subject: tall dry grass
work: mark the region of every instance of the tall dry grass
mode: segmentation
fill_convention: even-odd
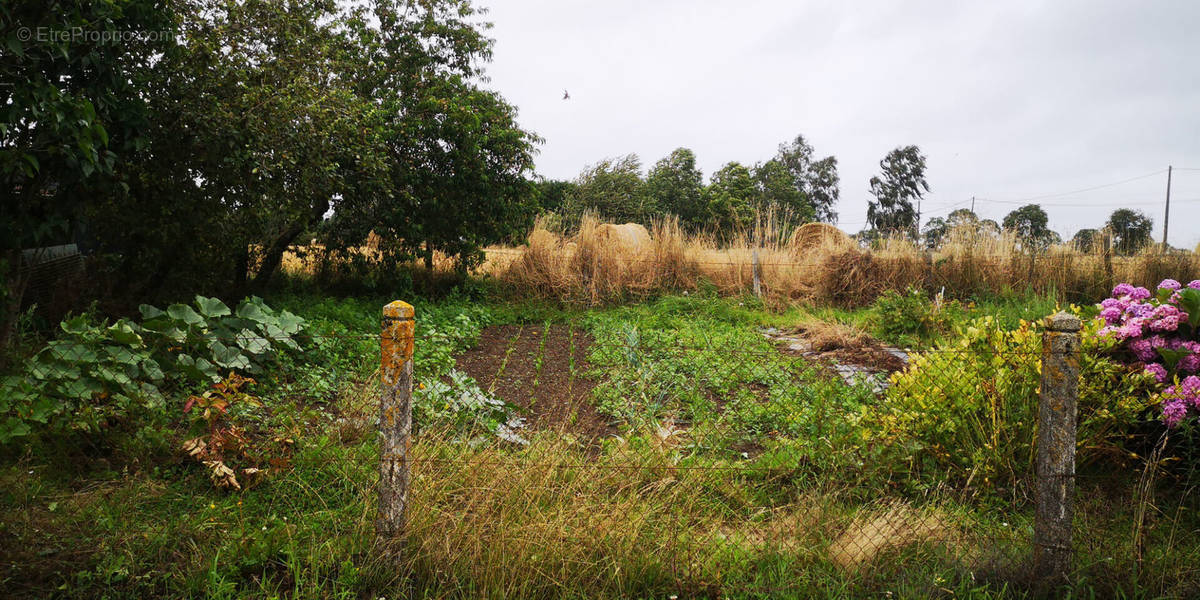
[[[691,291],[709,284],[725,296],[746,293],[753,289],[755,254],[758,260],[762,288],[768,302],[806,301],[845,306],[867,305],[885,291],[915,286],[961,298],[1029,292],[1056,296],[1065,301],[1095,302],[1120,281],[1151,287],[1167,277],[1186,281],[1200,277],[1200,260],[1196,252],[1162,252],[1156,245],[1131,256],[1105,256],[1102,250],[1083,252],[1067,243],[1038,252],[1026,251],[1012,234],[992,235],[964,228],[951,232],[943,246],[930,252],[901,237],[886,239],[869,248],[828,237],[806,247],[796,243],[782,215],[766,212],[748,229],[723,238],[707,233],[688,235],[670,217],[653,223],[650,244],[635,248],[609,242],[597,233],[602,225],[594,216],[585,216],[578,231],[568,236],[547,228],[545,219],[539,220],[525,247],[488,249],[489,262],[483,269],[522,295],[593,304],[624,300],[667,292]]]
[[[434,435],[417,441],[406,532],[404,569],[422,589],[416,594],[443,597],[664,597],[684,591],[690,595],[719,597],[721,591],[790,586],[817,573],[835,585],[851,585],[869,574],[868,565],[904,565],[911,570],[966,568],[969,518],[950,516],[962,512],[929,502],[922,507],[884,498],[865,502],[843,493],[836,482],[772,494],[768,504],[754,492],[758,477],[719,465],[709,468],[681,467],[669,444],[634,448],[621,442],[597,455],[558,431],[536,435],[525,449],[514,451],[444,443]],[[766,488],[777,483],[757,481]]]

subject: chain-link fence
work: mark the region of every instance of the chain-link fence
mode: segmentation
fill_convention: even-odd
[[[206,359],[179,346],[159,349],[218,381],[187,396],[157,428],[168,433],[160,442],[147,431],[126,432],[139,444],[170,444],[176,459],[150,475],[116,477],[81,490],[54,484],[50,473],[6,471],[8,517],[0,531],[2,578],[13,595],[37,596],[99,578],[134,595],[176,589],[148,572],[163,562],[210,575],[229,561],[264,590],[400,589],[419,596],[768,597],[819,593],[850,596],[942,596],[976,591],[1020,595],[1060,582],[1084,583],[1107,592],[1146,590],[1186,596],[1200,578],[1189,565],[1165,572],[1193,527],[1190,481],[1158,468],[1161,452],[1124,474],[1092,469],[1074,489],[1074,437],[1060,444],[1053,470],[1039,469],[1039,432],[1075,425],[1072,334],[1064,344],[1002,338],[980,345],[917,351],[754,324],[756,340],[735,343],[719,334],[682,339],[668,330],[575,320],[488,327],[468,350],[444,358],[445,368],[412,368],[413,349],[434,350],[448,342],[443,335],[415,335],[409,307],[385,319],[383,335],[294,335],[308,352],[345,345],[355,359],[312,367],[257,369],[254,349],[282,342],[279,336],[242,334],[205,341]],[[55,373],[53,394],[74,393],[73,384],[121,391],[121,402],[80,389],[78,427],[110,427],[125,412],[172,396],[166,382],[154,393],[138,384],[155,368],[118,352],[65,346],[50,349],[77,371]],[[1099,417],[1084,410],[1079,419],[1081,445]],[[207,482],[157,473],[207,473]]]

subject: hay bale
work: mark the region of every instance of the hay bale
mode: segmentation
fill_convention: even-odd
[[[850,236],[836,227],[825,223],[807,223],[798,228],[793,234],[789,242],[789,248],[796,253],[810,252],[814,250],[824,248],[832,250],[842,250],[856,246]]]
[[[596,233],[599,242],[605,247],[637,251],[649,246],[651,239],[649,232],[644,226],[634,223],[626,223],[621,225],[609,224],[601,224],[597,226]]]

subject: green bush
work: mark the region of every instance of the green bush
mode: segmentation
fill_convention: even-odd
[[[176,303],[163,310],[144,304],[140,309],[144,319],[141,325],[123,318],[111,324],[81,315],[61,322],[62,335],[26,361],[20,373],[0,379],[0,445],[39,431],[56,432],[79,431],[96,433],[115,420],[141,413],[162,411],[165,391],[176,387],[219,381],[223,370],[260,374],[283,351],[300,349],[294,337],[301,332],[304,320],[286,311],[275,313],[256,296],[242,301],[234,312],[218,299],[196,296],[195,307]]]
[[[1022,322],[1016,329],[1004,329],[993,317],[982,317],[961,328],[953,339],[928,351],[913,354],[907,369],[892,376],[885,398],[862,419],[870,445],[883,449],[885,468],[916,481],[924,475],[940,477],[949,472],[955,479],[980,487],[1003,487],[1033,472],[1042,339],[1040,327],[1031,322]],[[1109,359],[1106,354],[1111,343],[1096,335],[1102,322],[1090,319],[1081,330],[1078,447],[1078,461],[1086,463],[1120,450],[1122,439],[1153,401],[1154,378]]]
[[[909,287],[903,293],[893,290],[888,290],[877,299],[872,311],[877,331],[880,337],[893,342],[907,344],[928,339],[950,331],[955,320],[963,315],[964,311],[956,301],[936,302],[931,300],[919,288]]]

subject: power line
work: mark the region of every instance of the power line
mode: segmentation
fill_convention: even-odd
[[[1020,203],[1043,199],[1073,195],[1085,192],[1116,186],[1166,173],[1168,169],[1163,169],[1153,172],[1113,182],[1075,190],[1064,192],[1046,194],[1015,200],[992,200],[993,202],[1010,203]]]

